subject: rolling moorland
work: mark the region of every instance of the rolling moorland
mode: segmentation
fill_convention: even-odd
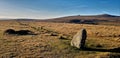
[[[98,15],[82,15],[70,16],[57,18],[45,20],[43,21],[47,22],[45,21],[50,22],[54,22],[67,23],[71,23],[84,24],[89,24],[100,25],[98,24],[107,25],[119,25],[120,23],[120,16],[111,15],[107,14],[102,14]]]
[[[25,19],[5,20],[1,20],[0,23],[0,58],[30,58],[28,57],[33,58],[115,58],[120,57],[120,17],[106,14],[102,14],[104,15],[86,16],[72,16],[57,18],[46,20],[35,20]],[[88,48],[84,50],[75,48],[75,47],[70,46],[70,42],[74,35],[82,28],[85,28],[87,31],[87,39],[85,45],[85,47]],[[6,35],[4,31],[8,29],[13,29],[17,31],[20,30],[29,30],[33,32],[34,34],[21,35],[7,34]]]

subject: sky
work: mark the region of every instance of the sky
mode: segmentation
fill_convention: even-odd
[[[116,15],[120,16],[120,0],[0,0],[0,18],[23,18],[38,19],[43,19],[54,18],[66,16],[79,15],[91,15],[106,14]]]

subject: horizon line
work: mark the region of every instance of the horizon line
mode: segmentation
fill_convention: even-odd
[[[72,14],[74,15],[66,15],[54,17],[48,18],[33,18],[21,17],[7,17],[9,18],[0,17],[0,21],[2,19],[38,19],[42,20],[47,19],[51,19],[58,18],[71,16],[94,16],[101,15],[105,15],[118,16],[119,18],[120,15],[107,14],[83,14],[79,15],[81,14],[76,15]]]

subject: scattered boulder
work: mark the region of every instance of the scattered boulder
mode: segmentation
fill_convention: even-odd
[[[8,30],[4,31],[4,34],[15,34],[16,33],[15,30],[11,29],[6,29]]]
[[[65,34],[59,34],[58,39],[66,40],[70,39],[70,36]]]
[[[71,42],[71,46],[78,47],[76,48],[83,49],[85,45],[85,42],[87,35],[86,29],[81,29],[73,38]]]
[[[32,31],[28,30],[20,30],[15,32],[17,33],[15,34],[20,35],[32,35],[34,33]]]
[[[17,35],[34,35],[34,33],[32,31],[28,30],[22,30],[16,31],[12,29],[6,29],[8,30],[4,31],[4,34],[10,34],[14,35],[12,34]]]
[[[59,39],[68,39],[68,37],[66,36],[59,36]]]
[[[58,33],[53,32],[53,34],[52,32],[50,36],[58,36]]]

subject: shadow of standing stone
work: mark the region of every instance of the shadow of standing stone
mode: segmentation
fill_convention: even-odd
[[[86,29],[81,29],[73,38],[71,42],[71,46],[73,46],[80,49],[83,49],[85,45],[85,41],[87,37],[87,34]]]

